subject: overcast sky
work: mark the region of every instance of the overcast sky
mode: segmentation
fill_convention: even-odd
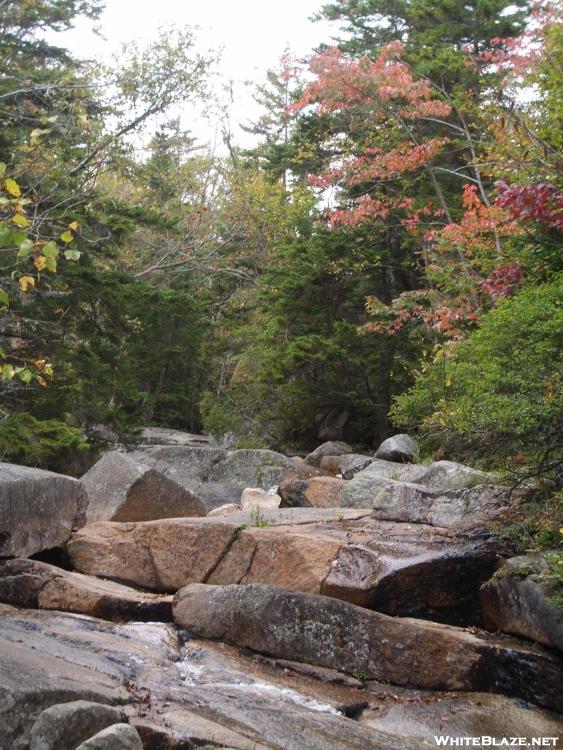
[[[155,36],[159,27],[191,25],[201,27],[198,36],[202,48],[223,49],[220,71],[226,82],[231,78],[236,84],[233,123],[251,120],[259,114],[249,94],[241,84],[246,81],[262,82],[267,69],[275,66],[287,45],[296,57],[303,57],[322,41],[329,40],[329,24],[309,21],[310,16],[320,9],[322,0],[106,0],[106,9],[101,19],[100,28],[104,40],[89,31],[90,23],[79,23],[75,29],[64,35],[64,42],[77,55],[94,58],[107,57],[123,43],[134,39],[149,40]],[[205,127],[200,124],[195,127],[200,137],[205,133]],[[238,140],[244,139],[244,134],[237,131]]]

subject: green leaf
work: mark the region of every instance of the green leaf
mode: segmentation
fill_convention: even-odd
[[[79,251],[75,249],[67,249],[64,253],[64,255],[67,260],[78,261],[81,255],[80,251]]]
[[[6,172],[7,166],[4,162],[0,162],[0,178],[3,178]]]
[[[4,290],[0,288],[0,304],[3,304],[7,306],[9,305],[9,299],[7,294]]]
[[[0,206],[6,206],[10,204],[10,199],[9,199],[4,196],[0,196]]]
[[[12,232],[10,228],[4,224],[0,224],[0,247],[5,247],[10,245],[12,241]]]
[[[2,371],[2,376],[4,380],[12,380],[14,376],[14,369],[12,365],[11,364],[7,364],[3,366]]]
[[[33,249],[34,245],[33,241],[27,238],[20,244],[19,249],[17,256],[19,258],[25,258],[29,256]]]
[[[30,383],[33,377],[33,374],[29,369],[25,368],[20,372],[19,373],[19,377],[22,382],[27,383],[25,384]]]
[[[56,257],[46,257],[46,268],[51,272],[56,272],[57,268],[57,262]]]
[[[28,237],[23,233],[18,231],[10,231],[10,244],[13,244],[19,247]]]
[[[59,253],[59,249],[54,241],[50,241],[44,246],[43,250],[43,254],[48,258],[54,258],[58,257]]]
[[[69,231],[64,231],[60,236],[61,240],[66,243],[68,243],[72,242],[74,238],[73,237],[72,233]]]

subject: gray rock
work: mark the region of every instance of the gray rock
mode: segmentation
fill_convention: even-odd
[[[339,504],[343,507],[372,508],[379,519],[385,520],[414,523],[423,523],[438,526],[472,525],[476,527],[500,515],[510,503],[510,488],[491,485],[481,485],[464,489],[444,491],[431,490],[422,485],[388,479],[379,474],[377,466],[371,465],[367,469],[355,475],[343,488],[339,496]]]
[[[69,538],[72,530],[83,526],[86,520],[87,495],[80,482],[67,476],[32,468],[5,463],[0,463],[0,557],[27,557],[44,550],[64,545]]]
[[[176,622],[200,637],[225,640],[238,646],[257,650],[272,656],[310,663],[404,686],[438,690],[484,690],[517,696],[554,710],[563,709],[560,685],[563,662],[546,650],[509,639],[494,639],[476,635],[460,628],[409,618],[394,618],[327,597],[291,592],[280,588],[258,584],[243,586],[211,586],[203,584],[192,584],[181,589],[175,596],[173,610]]]
[[[479,485],[492,484],[492,476],[488,473],[455,462],[443,460],[427,465],[411,465],[400,476],[400,481],[410,483],[419,484],[433,490],[453,490],[473,487]]]
[[[32,726],[29,738],[29,750],[72,750],[96,733],[112,725],[126,721],[126,714],[118,708],[90,701],[79,700],[54,705],[42,711]]]
[[[108,620],[122,621],[133,620],[154,620],[171,621],[171,597],[143,592],[117,583],[65,570],[39,561],[24,559],[14,559],[0,562],[0,601],[22,607],[48,609],[53,609],[90,615]]]
[[[485,583],[481,589],[481,601],[485,623],[491,629],[523,636],[563,651],[563,612],[556,599],[561,597],[561,585],[549,579],[552,574],[547,558],[551,554],[558,556],[557,552],[536,554],[515,557],[508,560],[489,582]]]
[[[242,493],[240,507],[241,511],[251,511],[254,509],[275,509],[280,507],[281,499],[278,493],[270,493],[265,490],[258,488],[245,488]]]
[[[207,510],[203,502],[185,488],[154,468],[150,467],[129,454],[113,451],[104,455],[80,480],[88,495],[87,522],[91,523],[108,520],[117,521],[145,521],[171,517],[198,516],[206,515]]]
[[[407,434],[398,434],[387,439],[381,444],[375,454],[376,458],[390,461],[401,462],[406,462],[414,460],[419,454],[419,447],[415,440]]]
[[[99,732],[78,746],[75,750],[143,750],[143,746],[139,734],[136,729],[128,724],[122,723],[117,723]]]
[[[322,458],[326,456],[335,456],[354,453],[352,447],[346,443],[341,441],[329,441],[322,444],[306,456],[305,461],[308,464],[314,466],[319,466]]]
[[[207,436],[194,434],[172,429],[159,427],[147,427],[142,429],[140,436],[140,443],[147,445],[188,446],[207,446],[211,444],[211,439]]]
[[[62,702],[82,700],[118,704],[143,739],[144,746],[161,748],[220,747],[241,750],[269,750],[276,747],[292,750],[418,750],[418,745],[389,733],[363,726],[343,715],[366,700],[361,691],[329,686],[266,665],[223,644],[191,640],[182,648],[175,630],[171,626],[151,623],[116,625],[92,618],[45,611],[15,610],[0,605],[0,750],[29,750],[29,731],[40,712]]]

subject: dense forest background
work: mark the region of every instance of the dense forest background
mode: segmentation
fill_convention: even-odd
[[[522,0],[354,0],[326,3],[318,15],[340,26],[340,40],[313,52],[306,65],[285,55],[254,92],[264,114],[246,128],[255,135],[256,148],[243,150],[224,126],[224,148],[215,153],[182,129],[179,110],[209,101],[214,56],[199,53],[193,31],[170,29],[147,49],[132,43],[114,66],[83,62],[47,40],[85,15],[95,22],[102,8],[93,0],[0,0],[0,363],[1,379],[0,450],[4,459],[70,471],[81,454],[110,430],[127,442],[140,426],[153,424],[209,433],[234,445],[301,451],[328,439],[343,439],[364,450],[398,429],[417,432],[429,456],[468,459],[553,493],[560,485],[562,460],[561,329],[563,196],[561,191],[562,31],[556,6]]]

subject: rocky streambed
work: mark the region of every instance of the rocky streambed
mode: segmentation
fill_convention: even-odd
[[[450,462],[416,464],[416,445],[404,436],[383,444],[375,456],[356,455],[346,444],[326,443],[302,461],[268,451],[224,451],[201,437],[157,429],[134,452],[110,451],[80,480],[4,464],[0,466],[0,748],[28,750],[115,748],[202,748],[318,750],[436,748],[436,737],[562,737],[562,619],[538,556],[514,558],[490,531],[519,497],[482,472]]]

